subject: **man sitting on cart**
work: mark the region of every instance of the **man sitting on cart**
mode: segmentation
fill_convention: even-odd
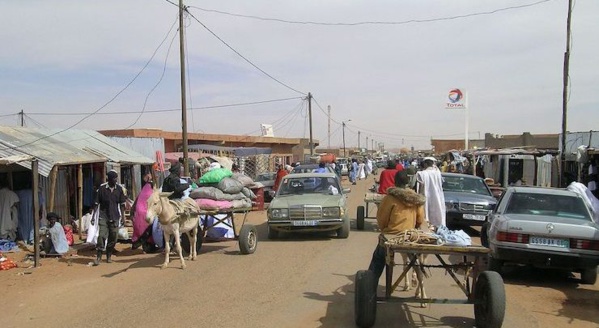
[[[404,231],[418,228],[425,223],[425,212],[424,207],[425,201],[425,197],[417,193],[409,187],[410,178],[405,170],[396,173],[395,178],[395,186],[388,189],[378,208],[376,217],[378,226],[382,234],[387,234],[396,235]],[[373,254],[369,268],[375,275],[377,282],[382,274],[385,267],[385,263],[386,253],[385,248],[377,244]]]

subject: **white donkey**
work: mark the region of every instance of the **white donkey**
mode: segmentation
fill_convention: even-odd
[[[191,199],[186,199],[176,204],[167,198],[172,193],[163,192],[159,192],[158,189],[154,189],[154,193],[148,198],[146,220],[150,223],[156,215],[164,231],[165,254],[165,261],[161,267],[163,269],[167,267],[169,263],[170,247],[170,236],[174,234],[176,248],[181,261],[181,269],[185,269],[186,266],[183,258],[180,240],[180,233],[186,233],[190,241],[189,260],[195,260],[197,255],[196,246],[198,235],[198,231],[200,212],[198,205]],[[185,212],[181,214],[176,212],[179,208]]]

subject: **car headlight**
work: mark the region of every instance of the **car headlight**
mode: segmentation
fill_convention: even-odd
[[[451,210],[455,208],[455,204],[452,202],[445,202],[446,210]]]
[[[325,217],[340,217],[341,215],[341,211],[340,207],[326,207],[322,209],[322,216]]]
[[[285,219],[289,217],[289,213],[288,209],[272,209],[270,212],[270,218],[275,219]]]

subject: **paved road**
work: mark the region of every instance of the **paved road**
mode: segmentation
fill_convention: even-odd
[[[179,260],[172,261],[169,269],[159,270],[162,255],[148,255],[129,250],[121,252],[113,264],[88,268],[92,253],[84,254],[73,260],[71,266],[56,260],[44,260],[42,268],[28,275],[16,275],[26,270],[0,272],[4,303],[0,322],[2,327],[62,327],[66,326],[105,327],[143,326],[159,327],[353,327],[354,273],[367,267],[377,238],[374,220],[367,220],[365,231],[356,231],[354,221],[349,238],[344,240],[323,236],[288,235],[281,240],[271,241],[266,240],[265,212],[253,212],[248,219],[258,227],[260,240],[256,254],[240,255],[235,241],[205,244],[197,261],[187,263],[187,270],[179,270]],[[577,280],[557,273],[531,270],[519,270],[506,275],[507,311],[504,327],[599,327],[599,286],[578,285]],[[469,305],[432,305],[427,308],[394,303],[378,305],[376,327],[474,327],[473,307]],[[450,278],[440,271],[432,269],[433,276],[425,282],[430,297],[462,298],[462,294]],[[371,181],[367,180],[353,186],[349,199],[352,218]],[[410,296],[410,292],[401,292],[400,296]]]

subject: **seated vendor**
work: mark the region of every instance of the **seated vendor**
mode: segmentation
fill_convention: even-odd
[[[395,186],[388,189],[379,206],[376,217],[378,226],[382,234],[387,234],[396,235],[404,231],[418,228],[425,223],[425,210],[424,212],[425,197],[417,193],[409,187],[410,178],[405,170],[397,172],[394,178]],[[372,259],[368,269],[374,272],[377,283],[384,269],[386,253],[384,247],[377,245],[373,253]]]
[[[47,254],[56,254],[61,255],[66,254],[69,248],[66,236],[64,230],[62,226],[58,221],[59,217],[55,212],[48,213],[46,218],[48,222],[47,226],[42,230],[45,238],[42,239],[43,251]]]

